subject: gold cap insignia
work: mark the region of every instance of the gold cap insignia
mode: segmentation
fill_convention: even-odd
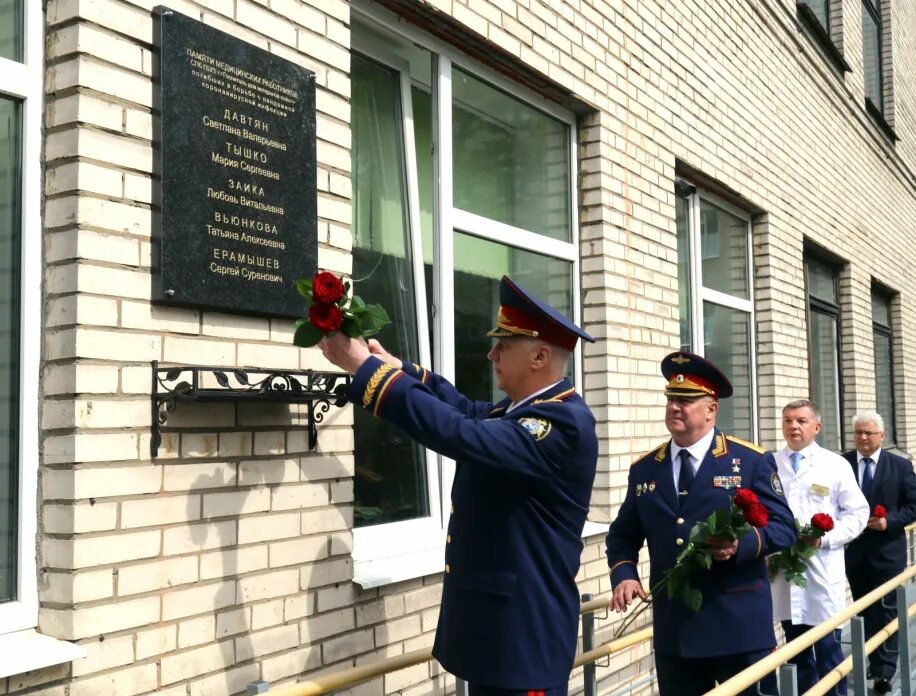
[[[690,362],[690,358],[685,357],[680,355],[671,359],[673,363],[680,364],[685,364]]]

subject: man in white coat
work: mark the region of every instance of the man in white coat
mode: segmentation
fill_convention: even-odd
[[[802,588],[788,582],[781,574],[772,585],[774,619],[781,621],[788,642],[840,612],[846,605],[844,546],[862,533],[869,517],[869,505],[862,493],[848,463],[838,454],[820,447],[814,440],[821,427],[821,415],[816,406],[809,400],[796,400],[786,405],[783,410],[782,429],[787,446],[775,455],[778,473],[790,508],[801,526],[807,524],[815,513],[827,513],[834,519],[835,527],[822,537],[806,539],[818,550],[809,561],[805,577],[808,587]],[[799,693],[805,692],[844,659],[837,629],[791,660],[797,667]],[[830,693],[845,696],[847,692],[845,678]]]

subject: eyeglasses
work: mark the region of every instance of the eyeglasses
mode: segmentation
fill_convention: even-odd
[[[855,430],[854,433],[856,437],[873,437],[882,434],[880,431],[873,431]]]

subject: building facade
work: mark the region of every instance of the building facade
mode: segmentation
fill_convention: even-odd
[[[318,266],[353,277],[359,295],[385,305],[394,321],[379,337],[390,350],[431,366],[478,399],[496,395],[485,356],[499,277],[506,272],[577,320],[599,341],[579,352],[572,375],[598,420],[601,452],[579,576],[583,594],[609,591],[602,536],[622,497],[631,460],[665,438],[660,358],[678,347],[704,354],[725,369],[737,391],[720,413],[724,429],[773,449],[780,445],[780,406],[808,395],[824,410],[823,445],[839,450],[851,445],[851,415],[876,407],[888,423],[885,444],[909,452],[916,437],[916,253],[916,5],[899,0],[684,0],[356,0],[172,0],[168,8],[315,73],[317,223]],[[310,443],[307,407],[280,403],[184,403],[173,411],[155,448],[152,360],[168,367],[204,365],[233,370],[328,370],[319,350],[294,348],[290,319],[168,305],[159,298],[160,182],[181,160],[162,161],[159,28],[163,10],[150,0],[10,0],[0,3],[0,694],[227,696],[260,679],[279,685],[431,645],[436,623],[453,464],[415,445],[359,409],[330,407]],[[454,681],[430,662],[369,682],[358,693],[426,694],[453,688]],[[644,678],[650,661],[643,645],[613,659],[600,672],[607,688]],[[607,639],[618,619],[601,624]]]

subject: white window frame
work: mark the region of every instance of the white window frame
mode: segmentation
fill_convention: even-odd
[[[43,74],[43,14],[40,3],[24,2],[24,63],[0,58],[0,95],[20,101],[22,117],[21,222],[19,399],[18,439],[17,600],[0,604],[0,636],[37,627],[38,606],[36,540],[37,531],[38,411],[40,332],[42,311],[41,300],[41,172],[40,168]]]
[[[752,441],[757,441],[759,434],[757,400],[756,328],[754,302],[754,279],[752,223],[751,216],[745,211],[703,189],[697,188],[688,198],[688,236],[690,269],[689,300],[691,311],[691,344],[695,353],[701,356],[705,355],[704,303],[708,302],[747,313],[749,317],[750,332],[749,336],[750,386]],[[703,282],[701,230],[701,208],[704,201],[744,220],[747,225],[747,262],[748,300],[706,287]]]
[[[418,308],[426,307],[422,260],[418,190],[409,77],[401,59],[394,56],[392,51],[354,29],[361,22],[402,41],[414,43],[433,53],[432,85],[435,150],[433,162],[436,185],[434,189],[433,304],[437,371],[451,382],[455,382],[453,238],[456,231],[505,245],[530,250],[571,263],[573,310],[573,320],[580,323],[579,243],[577,205],[577,124],[573,114],[516,83],[485,68],[447,44],[402,21],[388,11],[365,0],[356,0],[352,5],[352,50],[401,71],[402,114],[404,118],[404,137],[407,154],[408,197]],[[559,241],[453,207],[451,118],[452,70],[456,66],[569,126],[570,179],[569,183],[571,242]],[[413,520],[354,528],[354,582],[366,588],[442,572],[445,538],[455,462],[427,450],[430,516]],[[422,360],[430,364],[426,313],[420,310],[418,320]],[[577,347],[574,359],[574,375],[579,385],[582,379],[581,349]]]

